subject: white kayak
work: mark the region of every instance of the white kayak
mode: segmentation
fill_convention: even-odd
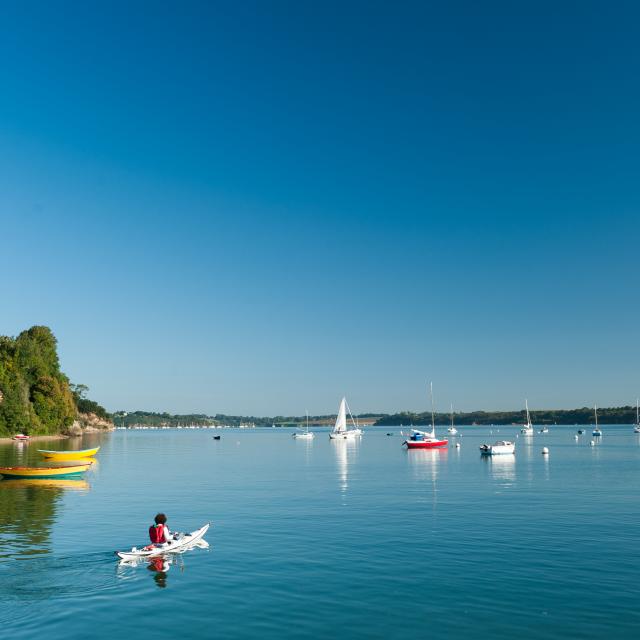
[[[123,560],[133,560],[141,558],[151,558],[173,553],[180,553],[189,549],[194,546],[197,546],[210,527],[210,523],[206,523],[202,528],[187,534],[185,534],[169,543],[148,548],[137,549],[135,546],[129,551],[115,551],[116,555]]]

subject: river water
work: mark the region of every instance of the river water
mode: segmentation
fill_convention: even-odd
[[[479,455],[478,444],[516,436],[517,428],[460,427],[460,449],[405,452],[399,428],[369,429],[358,443],[330,441],[326,432],[318,432],[314,441],[295,441],[285,429],[120,431],[71,443],[77,449],[101,443],[97,466],[83,480],[59,482],[0,480],[0,636],[17,640],[48,637],[135,638],[409,638],[637,638],[640,626],[640,440],[629,427],[604,427],[601,441],[590,447],[590,429],[575,442],[576,427],[552,427],[549,434],[517,439],[516,456],[484,459]],[[113,551],[147,543],[147,529],[158,510],[167,513],[171,529],[189,532],[210,520],[209,549],[195,549],[176,557],[171,564],[119,565]],[[0,446],[0,464],[36,462],[39,443]],[[69,448],[70,442],[55,441],[45,448]]]

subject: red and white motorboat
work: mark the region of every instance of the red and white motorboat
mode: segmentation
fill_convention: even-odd
[[[15,441],[27,441],[31,438],[29,437],[31,436],[23,434],[19,433],[21,434],[17,434],[11,438]]]
[[[438,439],[435,434],[435,418],[434,411],[433,388],[433,384],[430,382],[431,410],[431,432],[426,432],[412,429],[410,437],[402,443],[409,449],[423,449],[442,448],[448,446],[448,439]]]
[[[449,440],[436,437],[434,431],[428,432],[419,431],[414,429],[408,439],[403,442],[403,445],[407,445],[407,449],[426,449],[447,447]]]

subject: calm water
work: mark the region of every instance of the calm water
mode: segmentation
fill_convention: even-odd
[[[93,639],[123,637],[134,631],[136,638],[370,638],[572,638],[637,637],[640,620],[640,440],[630,427],[605,427],[600,444],[590,448],[590,434],[574,442],[575,427],[552,427],[550,434],[518,439],[516,458],[482,459],[477,444],[515,435],[517,428],[461,428],[461,449],[404,452],[398,429],[369,430],[359,443],[333,442],[322,432],[312,442],[296,441],[285,430],[219,431],[129,431],[85,439],[78,448],[102,442],[98,468],[77,484],[44,486],[28,481],[0,481],[0,627],[3,637],[19,640],[43,635],[90,634]],[[196,549],[178,557],[166,572],[149,565],[120,568],[112,551],[144,543],[153,514],[166,511],[171,529],[192,530],[211,520],[208,550]],[[28,446],[0,445],[0,462],[35,461],[38,442]],[[551,449],[548,458],[539,453],[544,445]],[[45,448],[63,448],[59,441]]]

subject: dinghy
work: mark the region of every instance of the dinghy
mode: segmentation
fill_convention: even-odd
[[[94,448],[82,450],[66,451],[42,450],[37,451],[42,454],[44,458],[56,461],[66,461],[91,458],[96,455],[100,448],[99,446]]]
[[[75,475],[83,473],[92,465],[91,461],[83,464],[68,466],[42,467],[0,467],[0,474],[6,478],[48,478]]]

